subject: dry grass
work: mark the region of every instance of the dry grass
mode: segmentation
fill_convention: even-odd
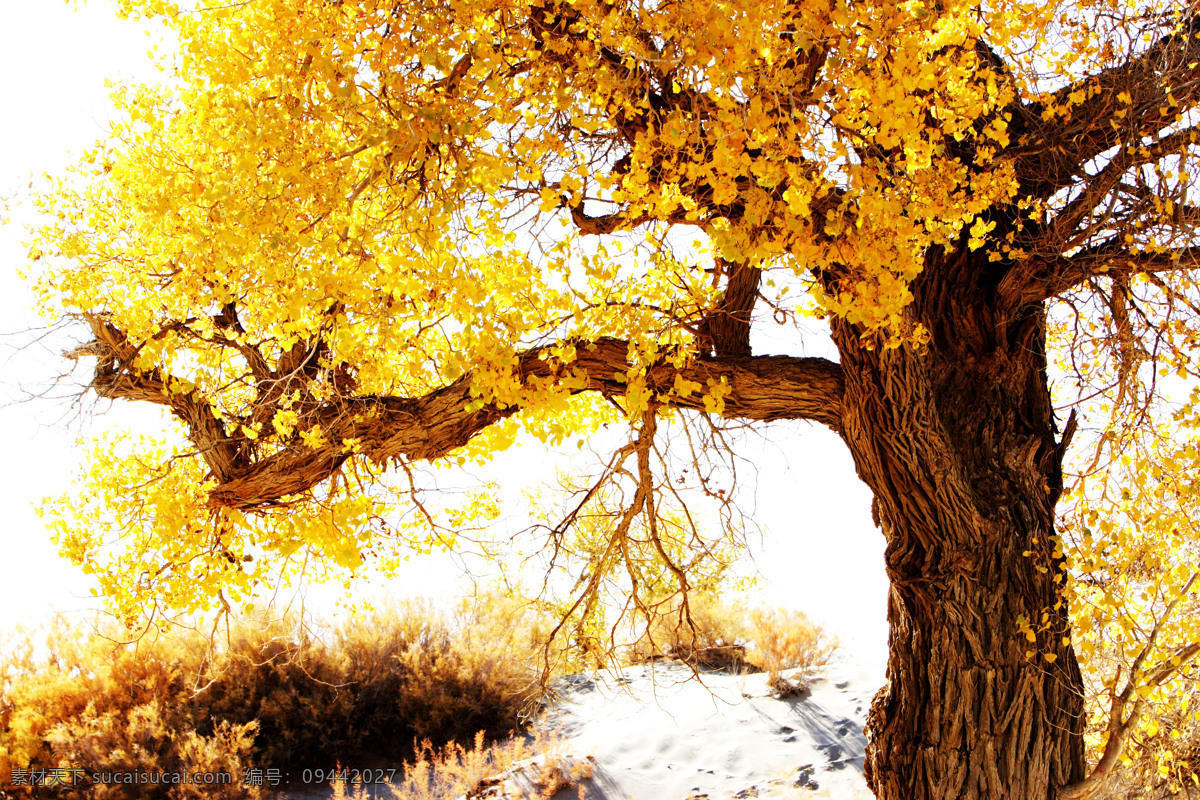
[[[114,648],[110,640],[84,633],[60,620],[42,632],[47,655],[39,659],[28,638],[7,649],[0,663],[0,783],[11,783],[13,768],[85,769],[88,773],[173,773],[222,772],[239,776],[249,763],[256,725],[212,722],[202,726],[178,700],[191,692],[185,673],[191,654],[188,648],[146,641],[141,648]],[[79,783],[59,796],[118,800],[167,796],[167,786]],[[240,779],[223,787],[174,787],[172,798],[198,797],[194,790],[203,789],[203,795],[221,800],[253,800],[263,795],[258,787],[242,786]],[[65,780],[76,780],[75,776],[60,775]],[[13,789],[15,795],[28,790]]]
[[[522,763],[521,779],[530,797],[547,797],[577,784],[587,766],[555,752],[553,743],[517,738],[503,745],[489,745],[519,729],[527,706],[538,695],[549,619],[520,602],[490,597],[447,613],[421,601],[399,605],[329,630],[321,637],[283,620],[236,628],[215,645],[206,635],[186,631],[129,644],[59,621],[40,632],[45,648],[37,649],[26,639],[0,645],[0,784],[10,784],[12,768],[33,767],[156,773],[224,772],[232,776],[230,784],[202,786],[81,783],[59,796],[93,800],[193,800],[261,800],[268,792],[242,782],[247,769],[292,771],[315,764],[375,765],[410,754],[403,780],[392,787],[394,796],[413,800],[486,795],[487,779]],[[826,661],[833,645],[799,613],[748,609],[713,602],[693,604],[685,626],[663,624],[630,650],[635,657],[682,656],[699,663],[767,670],[773,678],[799,666],[802,674]],[[13,797],[33,797],[30,788],[9,788]],[[341,785],[342,794],[364,791]]]
[[[748,641],[747,661],[768,673],[768,681],[778,694],[784,695],[803,690],[806,682],[817,668],[827,664],[836,648],[836,642],[799,611],[784,609],[752,609],[747,616],[745,635]],[[788,670],[794,671],[792,677],[786,679],[782,673]]]
[[[827,663],[836,649],[836,642],[800,612],[787,609],[748,608],[744,605],[727,603],[711,598],[693,597],[686,611],[677,606],[670,612],[655,618],[633,645],[626,648],[625,659],[634,663],[660,657],[678,658],[698,666],[739,670],[765,671],[772,686],[781,694],[790,694],[800,690],[815,669]],[[787,671],[795,671],[787,678],[782,674]]]
[[[585,792],[580,782],[591,775],[590,762],[579,762],[562,753],[560,736],[536,733],[529,738],[515,737],[505,742],[488,745],[481,732],[476,735],[473,747],[468,749],[454,743],[436,749],[429,741],[424,742],[415,761],[405,763],[401,782],[384,788],[393,800],[447,800],[451,798],[483,799],[497,796],[506,789],[513,788],[523,800],[547,800],[563,790],[578,787],[578,796],[583,800]],[[348,786],[344,783],[334,783],[332,800],[366,800],[383,796],[365,786]]]
[[[285,621],[237,628],[214,646],[207,636],[187,630],[122,646],[108,636],[58,621],[42,632],[45,655],[38,656],[27,638],[0,651],[0,786],[11,784],[12,768],[41,767],[98,771],[190,772],[221,771],[235,776],[232,785],[196,787],[215,800],[256,800],[264,791],[242,783],[245,768],[279,769],[339,763],[364,764],[414,753],[414,742],[470,741],[481,731],[484,741],[506,736],[520,726],[523,711],[539,691],[539,636],[548,623],[520,604],[489,598],[453,612],[440,612],[427,603],[407,603],[346,624],[319,638]],[[90,800],[146,800],[190,797],[186,790],[158,785],[94,785],[80,785],[69,795]]]

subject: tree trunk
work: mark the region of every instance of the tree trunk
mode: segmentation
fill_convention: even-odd
[[[1044,313],[1041,307],[997,312],[993,289],[1004,264],[989,264],[985,252],[960,248],[956,253],[933,252],[912,290],[916,299],[908,311],[932,333],[926,348],[869,349],[852,326],[835,322],[834,331],[845,375],[844,432],[860,475],[875,493],[875,517],[887,539],[886,568],[890,579],[888,683],[875,699],[868,724],[867,781],[879,800],[1050,800],[1056,788],[1083,778],[1083,721],[1081,677],[1069,637],[1069,622],[1061,585],[1061,553],[1055,553],[1054,506],[1061,491],[1061,461],[1046,378]]]

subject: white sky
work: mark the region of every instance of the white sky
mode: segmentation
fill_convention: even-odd
[[[71,343],[62,340],[30,345],[27,330],[41,323],[32,312],[33,296],[16,274],[25,267],[22,226],[31,218],[18,197],[33,175],[59,169],[104,133],[107,104],[105,78],[131,80],[156,76],[145,54],[151,41],[138,26],[116,20],[109,2],[66,3],[59,0],[0,0],[0,178],[0,196],[17,198],[12,219],[0,229],[0,400],[0,554],[0,626],[36,621],[54,608],[75,609],[92,605],[83,575],[58,557],[34,509],[40,498],[65,491],[80,461],[75,438],[128,424],[147,424],[148,415],[82,402],[83,417],[67,403],[13,402],[69,366],[58,354]],[[871,661],[880,659],[886,650],[883,538],[869,520],[869,491],[855,478],[849,456],[833,434],[815,427],[777,424],[766,429],[761,453],[753,453],[758,476],[742,475],[742,480],[757,479],[756,518],[767,535],[754,557],[764,576],[764,600],[800,609],[838,634],[849,651]],[[452,571],[445,562],[418,565],[395,587],[402,593],[433,591],[454,583]],[[494,472],[538,473],[538,454],[525,447]]]

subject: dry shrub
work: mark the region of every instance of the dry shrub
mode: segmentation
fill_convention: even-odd
[[[742,628],[727,612],[727,607],[712,598],[693,595],[686,607],[679,603],[665,603],[666,610],[652,612],[632,643],[623,648],[621,654],[623,660],[629,663],[639,663],[660,658],[677,658],[696,665],[738,671],[748,666],[745,656],[746,650]]]
[[[527,776],[529,785],[521,797],[530,800],[548,800],[559,792],[576,786],[591,775],[591,763],[576,761],[563,754],[561,735],[536,732],[529,737],[515,737],[504,742],[487,744],[484,732],[479,731],[470,750],[453,742],[439,748],[426,741],[421,746],[414,761],[405,763],[401,782],[385,787],[393,800],[447,800],[454,798],[477,800],[498,796],[506,779],[519,769]],[[347,787],[346,783],[333,783],[333,800],[366,800],[382,795],[361,785]],[[584,790],[580,786],[579,797],[585,798]]]
[[[578,797],[582,800],[586,799],[586,790],[580,785],[583,780],[591,777],[594,771],[594,765],[592,760],[585,762],[573,762],[568,759],[559,758],[557,759],[547,758],[540,766],[538,778],[534,783],[539,792],[539,800],[549,800],[562,791],[579,786]]]
[[[661,657],[678,658],[697,666],[740,671],[765,671],[772,686],[781,694],[789,694],[802,689],[804,681],[814,669],[827,663],[836,648],[836,642],[801,612],[787,609],[748,608],[741,603],[728,603],[709,597],[692,597],[686,609],[677,603],[669,613],[655,616],[636,641],[624,651],[626,660],[635,663]],[[786,680],[781,674],[790,669],[798,672]]]
[[[409,800],[440,800],[448,797],[477,796],[488,787],[490,778],[508,770],[516,763],[533,757],[536,751],[527,740],[517,737],[505,742],[488,746],[482,731],[474,737],[474,746],[470,750],[452,742],[442,748],[435,748],[427,739],[423,744],[414,762],[405,762],[403,783],[394,788],[396,796]]]
[[[467,740],[482,729],[490,739],[506,735],[519,725],[522,710],[537,691],[538,676],[529,626],[522,623],[512,606],[485,598],[479,603],[465,604],[453,613],[436,611],[429,603],[410,603],[380,613],[368,626],[356,626],[340,631],[340,648],[352,658],[347,678],[355,683],[358,700],[357,716],[361,719],[387,718],[387,724],[401,724],[406,744],[425,739],[440,742]],[[389,631],[384,642],[371,640],[376,631]]]
[[[802,613],[791,609],[769,609],[755,608],[748,613],[745,634],[749,642],[747,661],[768,673],[768,682],[778,694],[785,695],[803,691],[807,681],[815,669],[828,663],[836,647],[836,642]],[[788,670],[796,671],[790,678],[785,678],[782,673]]]
[[[185,700],[201,719],[225,720],[238,725],[257,722],[256,759],[263,766],[283,768],[298,764],[331,763],[327,758],[345,757],[355,744],[353,735],[347,735],[352,709],[352,696],[345,688],[345,657],[301,628],[282,620],[264,621],[232,630],[223,650],[202,675],[202,689]]]
[[[262,787],[246,785],[243,780],[246,769],[251,766],[250,758],[252,754],[257,724],[253,722],[242,725],[234,725],[226,721],[219,722],[210,736],[202,737],[191,731],[185,732],[179,750],[183,762],[189,772],[195,773],[228,775],[233,777],[233,785],[216,787],[201,783],[184,784],[171,790],[171,800],[202,800],[206,798],[219,797],[231,800],[253,800],[264,796]]]
[[[242,785],[242,771],[248,764],[256,725],[198,725],[183,699],[190,693],[185,675],[199,667],[190,649],[165,639],[146,639],[134,646],[121,646],[99,635],[88,635],[58,618],[43,631],[45,657],[36,658],[31,636],[9,651],[0,668],[0,781],[10,783],[13,768],[80,769],[88,774],[63,778],[73,783],[58,790],[57,796],[95,800],[188,799],[201,796],[223,800],[253,800],[262,796],[261,788]],[[163,774],[180,775],[210,772],[228,774],[229,783],[201,786],[158,782]],[[146,773],[134,783],[91,782],[91,773]]]
[[[188,787],[209,798],[257,798],[259,790],[240,785],[247,767],[266,769],[403,758],[420,741],[468,740],[481,730],[489,740],[512,733],[539,689],[539,636],[548,631],[548,621],[519,603],[486,598],[445,613],[424,602],[406,603],[342,625],[322,639],[285,620],[234,628],[214,643],[206,635],[184,630],[123,645],[60,620],[43,632],[45,647],[36,649],[30,636],[0,651],[0,782],[9,783],[11,767],[75,767],[95,771],[232,771],[237,786]],[[159,786],[94,786],[73,795],[83,798],[183,798],[191,795]]]
[[[438,609],[428,601],[405,601],[339,625],[323,643],[302,631],[291,634],[264,627],[242,632],[214,681],[200,697],[213,718],[260,722],[259,754],[264,763],[281,767],[394,758],[413,752],[414,742],[426,739],[439,743],[468,739],[482,729],[490,739],[507,735],[518,726],[523,710],[535,694],[538,685],[531,638],[537,630],[517,605],[487,596],[451,612]]]

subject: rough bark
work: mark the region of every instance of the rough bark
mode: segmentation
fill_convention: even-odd
[[[138,349],[116,328],[99,317],[91,319],[94,341],[73,353],[98,357],[91,387],[102,397],[146,401],[167,407],[187,425],[191,440],[219,482],[208,498],[212,506],[245,509],[272,505],[327,480],[350,456],[346,442],[355,441],[355,450],[378,463],[443,457],[490,425],[519,411],[520,407],[491,404],[470,411],[472,376],[468,374],[448,385],[418,397],[360,396],[335,397],[305,416],[305,428],[320,427],[328,444],[317,447],[296,445],[270,454],[257,454],[244,436],[234,433],[197,390],[170,392],[167,387],[180,381],[155,369],[137,369],[133,363]],[[707,386],[709,381],[726,381],[733,391],[724,403],[723,416],[751,420],[808,419],[839,430],[842,385],[839,365],[821,358],[728,356],[701,360],[682,370],[664,363],[646,372],[647,386],[664,394],[660,402],[679,408],[706,409],[702,392],[685,397],[670,394],[677,376]],[[623,397],[628,385],[618,377],[630,369],[627,342],[613,339],[578,344],[576,359],[567,365],[548,359],[542,350],[533,349],[518,355],[514,369],[526,381],[571,374],[582,383],[578,391],[596,391],[612,397]]]
[[[874,490],[876,517],[887,539],[886,568],[890,581],[888,682],[871,709],[866,774],[879,800],[1048,800],[1057,788],[1083,778],[1081,677],[1069,639],[1069,623],[1054,551],[1053,509],[1061,489],[1060,454],[1046,381],[1043,311],[1034,305],[1013,316],[1000,317],[994,295],[998,266],[963,247],[959,253],[932,252],[915,287],[911,314],[933,334],[928,348],[864,349],[857,331],[843,323],[833,326],[844,370],[843,431],[861,477]],[[1022,617],[1032,625],[1036,641],[1030,642],[1021,629]]]
[[[750,338],[751,315],[757,300],[758,287],[761,277],[761,269],[740,263],[729,263],[719,257],[716,261],[717,268],[726,274],[725,292],[719,304],[701,323],[698,336],[715,356],[751,356]]]

